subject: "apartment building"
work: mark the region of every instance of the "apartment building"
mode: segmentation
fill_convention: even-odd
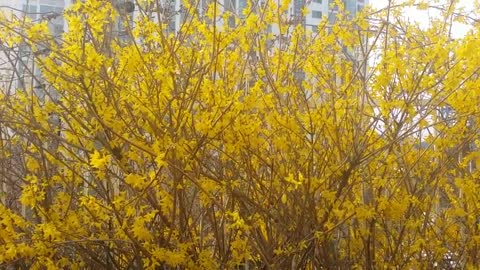
[[[41,79],[41,73],[34,63],[32,52],[27,45],[20,45],[12,47],[7,44],[0,44],[0,91],[8,94],[12,94],[19,89],[33,89],[39,97],[44,96],[45,90],[45,86]],[[38,22],[47,21],[50,29],[54,36],[59,36],[63,33],[65,26],[62,14],[65,6],[70,3],[63,0],[0,0],[0,12],[6,17],[15,16],[19,18],[26,16],[33,22]],[[18,195],[20,192],[17,180],[19,176],[24,174],[23,168],[15,164],[22,164],[21,150],[11,146],[8,142],[15,137],[15,132],[4,126],[0,126],[0,133],[2,144],[2,150],[9,151],[12,156],[0,156],[0,195],[1,203],[11,209],[16,209],[26,216],[28,212],[26,208],[21,206],[18,201]],[[40,50],[46,52],[49,50]]]
[[[18,89],[33,89],[39,98],[47,91],[46,86],[42,83],[40,70],[34,64],[32,52],[27,46],[20,46],[11,48],[4,44],[0,53],[0,91],[8,91],[12,93]],[[63,10],[71,4],[71,0],[0,0],[0,11],[9,16],[27,16],[34,22],[47,21],[54,36],[59,36],[68,29],[62,16]],[[332,23],[335,19],[335,15],[338,10],[333,0],[293,0],[288,10],[292,25],[301,24],[308,30],[316,32],[322,19],[326,18]],[[12,186],[17,186],[7,181],[24,173],[13,169],[19,167],[14,165],[20,161],[13,158],[0,158],[1,177],[0,182],[0,195],[2,203],[12,209],[19,208],[17,197],[19,193],[18,187],[15,191]],[[162,6],[163,19],[167,21],[168,31],[174,33],[180,29],[183,20],[181,0],[161,0]],[[233,11],[241,16],[242,12],[247,6],[247,0],[220,0],[219,4],[225,10]],[[136,4],[128,0],[115,0],[114,6],[122,12],[126,12],[135,15]],[[343,0],[345,7],[352,15],[361,10],[368,0]],[[118,17],[115,36],[119,38],[124,37],[123,20]],[[7,128],[0,127],[0,135],[3,141],[8,141],[13,133]],[[201,0],[198,6],[200,12],[205,12],[211,0]],[[304,16],[302,12],[305,8],[310,11]],[[273,27],[269,30],[274,33],[279,30]],[[23,207],[22,211],[23,215],[27,215],[27,210]],[[14,175],[7,175],[12,171]],[[21,152],[13,149],[12,152]]]
[[[40,78],[40,72],[33,61],[32,52],[27,46],[21,46],[13,48],[7,48],[3,46],[0,56],[0,86],[3,90],[12,91],[32,87],[38,91],[43,87],[41,81],[35,78]],[[65,23],[62,15],[64,8],[68,5],[70,0],[16,0],[12,1],[4,0],[0,0],[0,10],[4,15],[20,17],[27,16],[34,22],[38,22],[47,21],[50,29],[54,36],[60,36],[65,29]]]
[[[338,11],[338,7],[335,2],[335,0],[292,0],[288,11],[292,25],[301,24],[305,26],[309,30],[316,32],[320,23],[323,18],[327,17],[332,24],[335,20],[335,15]],[[182,21],[182,0],[165,0],[162,1],[165,18],[169,21],[168,25],[170,31],[174,31],[180,28]],[[247,0],[220,0],[219,2],[220,10],[227,10],[241,17],[243,16],[243,11],[247,6]],[[346,11],[352,16],[364,8],[364,6],[368,4],[368,0],[342,0]],[[211,0],[201,0],[198,7],[200,13],[205,12]],[[302,15],[302,11],[305,7],[309,13],[304,16]],[[258,0],[260,5],[267,0]],[[234,20],[228,23],[232,26],[234,25]],[[279,30],[272,28],[272,32],[274,33]],[[281,0],[273,0],[279,2]]]
[[[14,48],[4,48],[0,54],[0,87],[11,90],[28,88],[41,89],[43,84],[34,78],[41,78],[38,70],[33,62],[31,52],[27,47]],[[33,21],[47,21],[53,34],[59,36],[64,31],[68,31],[62,15],[63,10],[75,0],[0,0],[0,11],[7,15],[28,16]],[[308,30],[316,32],[322,19],[326,18],[333,24],[338,8],[335,0],[292,0],[288,11],[291,25],[302,25]],[[179,30],[184,19],[182,0],[160,0],[160,13],[152,12],[152,19],[156,20],[158,15],[163,16],[162,20],[167,22],[169,32],[174,33]],[[247,0],[219,0],[220,11],[227,10],[242,17],[243,11],[247,6]],[[135,0],[113,0],[116,8],[122,12],[135,15],[137,11]],[[342,0],[346,9],[352,17],[367,4],[369,0]],[[126,38],[124,24],[119,16],[115,29],[117,38]],[[206,11],[212,0],[201,0],[198,4],[198,12],[202,14]],[[278,28],[273,26],[268,29],[274,34],[278,33]],[[234,18],[231,19],[230,26],[235,26]],[[307,15],[302,14],[303,9],[308,9]],[[266,0],[258,0],[260,5]]]

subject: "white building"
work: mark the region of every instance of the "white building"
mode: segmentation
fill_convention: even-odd
[[[338,11],[338,7],[335,7],[335,0],[291,0],[290,6],[288,12],[292,22],[292,24],[303,24],[309,30],[316,32],[321,20],[326,17],[331,22],[335,21],[335,15]],[[181,2],[185,0],[164,0],[161,1],[163,13],[169,21],[169,30],[172,31],[180,29],[182,18]],[[247,7],[247,0],[219,0],[220,10],[228,10],[242,17],[243,10]],[[350,15],[354,16],[357,12],[361,10],[368,4],[368,0],[342,0],[346,11],[348,11]],[[200,0],[198,7],[200,12],[205,11],[211,0]],[[306,7],[309,11],[306,16],[302,16],[302,9]],[[265,1],[271,1],[269,0],[258,0],[260,5]],[[272,27],[272,31],[275,33],[276,29]],[[279,2],[282,0],[272,0]],[[233,21],[229,24],[234,25]]]
[[[41,91],[42,83],[35,79],[41,77],[38,70],[32,60],[33,58],[30,51],[27,47],[19,47],[5,50],[0,53],[0,87],[5,90],[13,91],[17,89],[32,87]],[[47,21],[53,34],[58,35],[67,30],[62,15],[65,8],[76,0],[0,0],[0,11],[7,15],[28,16],[34,21]],[[288,11],[292,26],[300,24],[315,33],[322,19],[326,18],[333,23],[338,10],[334,0],[292,0]],[[156,15],[161,14],[162,20],[167,22],[169,32],[174,33],[180,29],[183,19],[182,0],[160,0],[160,13],[152,12],[152,19],[157,20]],[[247,0],[218,0],[220,11],[227,10],[242,17],[243,11],[247,6]],[[353,16],[367,4],[369,0],[342,0],[346,10]],[[134,0],[111,0],[117,9],[123,9],[136,10],[133,14],[139,10]],[[198,4],[198,13],[203,14],[212,0],[201,0]],[[122,23],[119,19],[117,30],[118,37],[122,39]],[[274,34],[278,33],[278,27],[273,26],[268,29]],[[304,8],[308,10],[306,16],[301,15]],[[257,0],[261,6],[264,0]],[[235,24],[233,17],[230,26]],[[282,0],[272,0],[278,2]]]
[[[2,90],[13,91],[16,89],[32,86],[36,89],[42,88],[41,82],[35,79],[40,73],[33,62],[33,58],[28,47],[23,46],[13,48],[9,48],[1,52],[0,57],[0,86]],[[62,16],[65,6],[69,4],[71,0],[0,0],[0,11],[6,16],[14,16],[18,17],[27,16],[34,22],[48,21],[48,26],[54,35],[59,36],[64,31],[65,25],[64,20]]]

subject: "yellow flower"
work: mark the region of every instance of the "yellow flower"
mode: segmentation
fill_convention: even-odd
[[[96,149],[93,154],[90,157],[90,165],[95,168],[100,169],[106,168],[104,167],[107,166],[110,160],[110,156],[108,155],[103,155],[99,152]]]

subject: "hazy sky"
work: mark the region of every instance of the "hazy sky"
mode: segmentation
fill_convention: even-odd
[[[405,15],[413,20],[418,21],[421,25],[428,26],[429,17],[435,16],[435,12],[431,11],[420,11],[411,7],[410,9],[405,10]],[[454,37],[460,37],[464,35],[468,31],[469,27],[463,24],[455,23],[453,29],[452,33]],[[388,6],[388,0],[369,0],[369,2],[373,7],[378,8],[382,8]],[[467,10],[472,11],[473,7],[474,0],[460,0],[460,5],[464,7]],[[396,0],[396,2],[401,2],[398,0]]]

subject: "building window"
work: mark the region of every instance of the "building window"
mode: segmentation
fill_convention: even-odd
[[[293,3],[293,12],[294,16],[300,16],[302,13],[302,8],[304,7],[305,1],[303,0],[294,0]]]
[[[322,4],[322,0],[313,0],[314,3]]]
[[[312,25],[311,28],[313,33],[318,33],[318,25]]]
[[[322,17],[322,12],[320,11],[312,11],[312,18],[316,18],[321,19]]]
[[[37,18],[37,6],[31,5],[23,5],[23,12],[29,17],[33,20],[36,20]]]
[[[334,0],[329,0],[329,6],[330,10],[335,11],[333,12],[338,11],[339,7],[338,6],[335,2]]]
[[[238,5],[239,12],[240,16],[240,18],[244,19],[245,17],[244,12],[247,8],[247,1],[245,0],[239,0]]]
[[[60,36],[63,32],[64,25],[63,14],[63,7],[59,7],[46,5],[40,5],[39,12],[39,16],[41,16],[41,18],[48,19],[49,21],[48,26],[50,30],[54,36]]]

